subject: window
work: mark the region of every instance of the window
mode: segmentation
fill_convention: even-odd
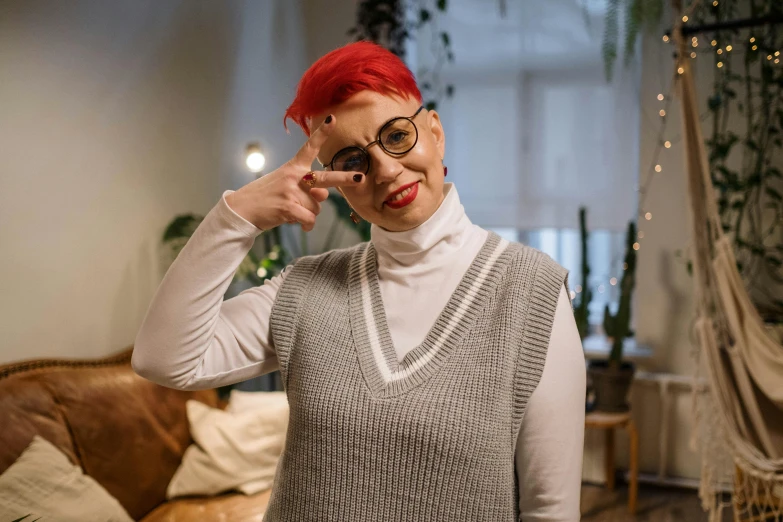
[[[505,17],[480,0],[455,0],[450,2],[443,28],[450,33],[456,61],[441,70],[441,80],[454,86],[454,97],[440,101],[438,108],[447,138],[445,163],[449,166],[449,178],[458,186],[461,200],[471,221],[500,235],[543,250],[570,271],[571,290],[587,284],[594,290],[589,322],[600,326],[606,304],[613,308],[619,296],[627,225],[637,214],[637,192],[639,152],[639,59],[627,70],[618,59],[612,84],[606,82],[601,58],[602,12],[590,12],[591,24],[585,23],[581,2],[559,2],[540,10],[540,2],[508,3]],[[591,280],[582,282],[579,207],[587,207]],[[416,48],[413,63],[421,70],[433,68],[427,46]],[[428,42],[428,35],[420,35],[419,41]]]

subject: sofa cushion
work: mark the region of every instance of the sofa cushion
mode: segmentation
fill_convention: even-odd
[[[186,451],[181,464],[168,487],[167,499],[185,495],[211,495],[235,489],[249,495],[269,489],[272,485],[277,465],[283,450],[289,418],[288,403],[280,400],[271,393],[259,392],[260,396],[269,396],[268,407],[234,412],[211,408],[197,401],[187,401],[187,411],[192,435],[195,441]]]
[[[62,522],[81,522],[87,520],[99,520],[109,522],[133,522],[122,506],[93,479],[85,475],[79,467],[72,464],[64,453],[42,437],[35,435],[33,440],[17,460],[0,477],[0,520],[16,520],[31,514],[31,519],[54,520]]]

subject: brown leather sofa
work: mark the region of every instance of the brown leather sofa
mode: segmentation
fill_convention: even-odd
[[[214,407],[222,407],[215,390],[186,392],[165,388],[139,377],[130,366],[131,348],[111,357],[92,360],[32,360],[0,366],[0,474],[19,457],[36,433],[54,444],[117,499],[134,519],[146,522],[208,521],[261,521],[271,490],[254,496],[228,494],[215,497],[191,498],[166,501],[165,494],[169,482],[180,463],[185,449],[192,443],[184,404],[189,399],[195,399]]]

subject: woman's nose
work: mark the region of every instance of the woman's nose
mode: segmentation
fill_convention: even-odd
[[[400,172],[402,168],[398,160],[384,152],[379,146],[371,152],[371,173],[377,183],[388,183],[394,180]]]

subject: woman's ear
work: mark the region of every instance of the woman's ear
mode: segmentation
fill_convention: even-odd
[[[432,134],[440,156],[441,158],[445,157],[445,134],[438,114],[434,109],[429,111],[428,112],[428,117],[429,129]]]

